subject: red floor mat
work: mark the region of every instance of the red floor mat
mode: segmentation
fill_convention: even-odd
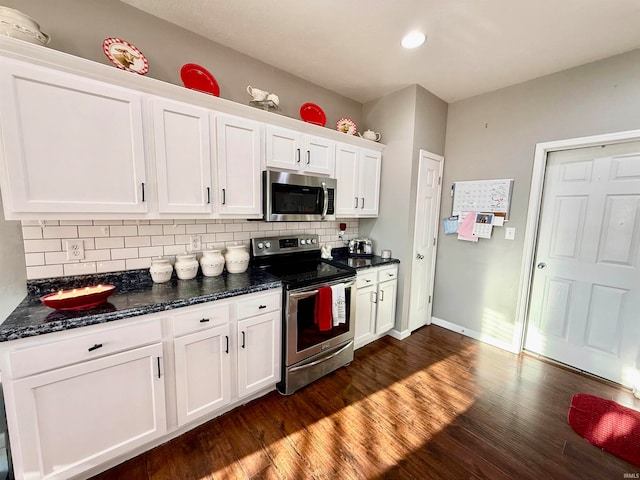
[[[613,401],[586,394],[575,394],[572,398],[568,414],[568,423],[578,434],[594,445],[640,468],[640,412],[624,407]]]

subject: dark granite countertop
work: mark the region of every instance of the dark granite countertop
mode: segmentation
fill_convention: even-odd
[[[101,275],[91,275],[59,278],[29,282],[28,287],[29,294],[0,326],[0,342],[7,341],[138,316],[266,290],[281,287],[281,281],[259,269],[249,268],[244,274],[229,274],[225,271],[222,275],[215,277],[205,277],[201,275],[191,280],[179,280],[174,275],[168,283],[157,284],[152,281],[148,270],[140,270]],[[41,296],[62,289],[75,288],[99,284],[116,284],[115,293],[108,297],[107,302],[89,309],[62,311],[55,310],[42,304],[40,300]]]
[[[332,250],[333,259],[328,262],[333,263],[338,266],[345,266],[359,270],[392,264],[399,264],[401,260],[393,258],[385,259],[378,255],[366,256],[349,256],[347,249],[340,248]]]

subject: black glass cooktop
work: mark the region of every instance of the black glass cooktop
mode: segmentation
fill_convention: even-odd
[[[282,281],[288,289],[298,288],[309,285],[337,280],[353,276],[356,270],[339,267],[326,263],[319,259],[305,260],[292,260],[261,267],[268,273],[276,277]]]

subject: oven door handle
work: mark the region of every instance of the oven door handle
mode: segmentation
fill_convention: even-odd
[[[295,367],[288,368],[290,373],[306,369],[315,366],[328,360],[338,355],[353,345],[353,339],[341,348],[330,355],[321,359],[302,365]]]
[[[297,293],[293,293],[289,294],[289,298],[294,299],[303,299],[315,295],[319,292],[317,288],[313,290]],[[355,282],[351,281],[351,282],[345,284],[345,288],[349,288],[354,286]]]
[[[321,185],[322,185],[323,193],[323,201],[324,199],[323,205],[323,209],[321,215],[322,220],[326,217],[328,209],[328,200],[329,202],[328,195],[328,191],[327,186],[325,182],[322,182]]]

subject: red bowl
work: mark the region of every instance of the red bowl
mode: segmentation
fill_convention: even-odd
[[[43,304],[49,307],[59,310],[75,310],[97,306],[105,302],[109,296],[115,291],[115,285],[99,285],[97,286],[80,288],[60,291],[46,295],[40,298]]]

